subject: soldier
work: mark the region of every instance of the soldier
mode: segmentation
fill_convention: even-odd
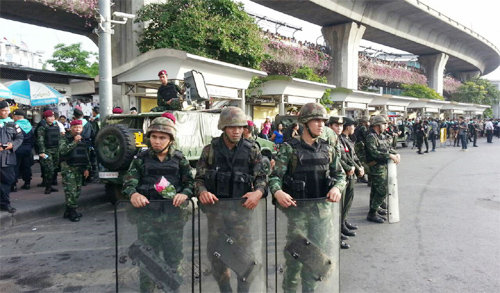
[[[0,101],[0,210],[9,212],[10,213],[14,213],[16,209],[10,205],[10,193],[12,184],[15,182],[15,176],[16,158],[15,151],[19,148],[23,141],[23,135],[19,126],[8,116],[10,111],[9,104],[5,101]]]
[[[24,184],[21,188],[26,190],[30,190],[30,183],[32,178],[32,174],[31,167],[33,164],[33,158],[32,151],[35,140],[34,137],[34,131],[32,126],[30,122],[25,118],[26,114],[23,110],[19,109],[14,111],[14,120],[16,124],[20,127],[23,134],[23,142],[21,146],[16,150],[16,157],[17,161],[16,170],[16,182],[13,186],[13,191],[18,191],[16,186],[19,176],[24,180]]]
[[[390,146],[384,138],[383,132],[386,127],[386,119],[380,115],[374,116],[371,122],[371,130],[366,141],[366,156],[370,170],[371,181],[370,204],[370,209],[366,220],[378,223],[384,223],[385,219],[383,216],[387,214],[387,210],[379,208],[387,195],[387,160],[391,158],[397,165],[400,161],[400,155],[395,152]]]
[[[336,154],[336,149],[320,137],[328,117],[325,109],[322,105],[315,103],[308,103],[303,106],[299,113],[299,123],[303,124],[304,130],[299,138],[293,138],[281,147],[277,156],[275,167],[269,181],[270,192],[288,217],[288,224],[287,239],[291,240],[296,235],[306,235],[322,249],[326,249],[327,238],[332,236],[322,232],[333,218],[330,202],[339,202],[345,185],[345,174],[341,168],[340,159]],[[289,254],[285,252],[286,268],[284,275],[283,286],[284,292],[296,292],[300,275],[302,282],[302,292],[312,292],[319,285],[315,277]],[[306,211],[297,212],[289,208],[297,206],[295,199],[303,199],[324,198],[328,200],[317,204],[317,214],[313,215]]]
[[[168,75],[166,70],[161,70],[158,74],[159,79],[161,84],[157,92],[157,102],[158,106],[152,109],[151,108],[151,112],[162,112],[168,110],[181,110],[182,106],[180,98],[182,94],[182,91],[176,84],[168,82]]]
[[[167,213],[152,209],[143,209],[153,200],[160,200],[171,199],[174,207],[179,207],[189,198],[193,196],[194,177],[189,162],[179,150],[174,147],[176,131],[174,123],[166,117],[158,117],[153,120],[146,133],[149,140],[149,149],[140,153],[134,158],[124,179],[123,192],[130,200],[133,206],[138,209],[139,220],[137,224],[139,239],[153,248],[156,255],[161,256],[167,264],[178,271],[183,256],[182,247],[183,228],[186,222],[185,212],[180,209],[171,210]],[[153,281],[141,270],[140,279],[141,292],[153,292],[154,288]],[[171,194],[162,194],[154,186],[161,181],[163,176],[176,190]]]
[[[45,189],[44,193],[47,194],[58,191],[57,189],[52,187],[53,180],[57,175],[57,170],[59,163],[59,145],[61,136],[59,127],[55,120],[54,112],[50,110],[47,110],[43,112],[45,123],[40,122],[41,126],[37,127],[36,132],[36,143],[38,150],[40,164],[43,171],[43,181],[45,185]]]
[[[80,120],[73,120],[70,124],[70,129],[61,140],[59,147],[59,151],[61,159],[61,170],[63,181],[63,185],[65,196],[65,201],[66,209],[63,216],[73,222],[78,222],[82,215],[76,211],[78,204],[77,202],[80,195],[83,180],[89,176],[90,164],[88,149],[81,134],[83,130],[82,121]]]
[[[262,164],[262,157],[257,146],[254,141],[242,138],[243,128],[248,125],[246,117],[241,109],[234,107],[227,107],[221,112],[218,124],[218,128],[223,131],[221,136],[212,140],[211,144],[204,147],[196,168],[195,191],[205,211],[208,219],[209,235],[207,250],[213,252],[217,240],[223,237],[224,230],[234,236],[234,242],[245,251],[251,251],[250,227],[248,225],[252,210],[259,204],[259,200],[265,195],[266,183],[266,174]],[[213,273],[221,292],[232,292],[230,281],[230,272],[227,266],[215,256],[211,256]],[[209,206],[215,204],[220,198],[242,198],[246,199],[242,205],[247,210],[229,211],[218,210]],[[250,284],[238,279],[238,292],[248,292]]]
[[[90,175],[88,178],[89,179],[96,176],[97,170],[97,159],[94,148],[94,143],[97,130],[93,127],[92,123],[88,122],[83,116],[83,112],[79,109],[75,109],[73,114],[74,120],[78,120],[82,122],[83,129],[81,133],[82,140],[87,146],[90,160],[91,164]],[[86,185],[87,177],[83,179],[85,180],[82,185]]]
[[[368,116],[363,116],[358,120],[359,125],[355,129],[354,135],[355,147],[355,151],[357,155],[363,166],[366,175],[358,179],[358,182],[368,183],[369,175],[369,167],[366,160],[365,146],[366,138],[369,133],[369,127],[370,125]]]
[[[467,151],[467,142],[468,128],[467,124],[462,116],[459,117],[458,128],[458,135],[459,135],[462,147],[461,151]]]

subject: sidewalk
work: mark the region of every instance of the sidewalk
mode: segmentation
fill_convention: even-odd
[[[36,187],[42,180],[38,172],[34,172],[30,190],[24,190],[20,188],[24,183],[22,180],[19,180],[17,186],[19,191],[10,193],[11,205],[18,210],[13,214],[4,211],[0,211],[0,230],[7,229],[20,223],[40,218],[58,216],[62,217],[65,209],[65,200],[62,182],[61,175],[58,176],[58,185],[54,187],[59,191],[48,194],[44,194],[44,187]],[[105,192],[104,184],[97,183],[93,183],[82,187],[81,194],[79,200],[79,208],[85,216],[85,209],[106,201],[107,200]]]

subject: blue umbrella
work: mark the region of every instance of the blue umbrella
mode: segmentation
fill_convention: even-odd
[[[47,85],[40,83],[27,80],[21,81],[13,81],[6,83],[7,87],[12,91],[12,98],[18,103],[26,105],[37,106],[41,106],[51,104],[57,104],[59,99],[63,97],[63,95],[53,88]]]
[[[2,84],[0,84],[0,98],[6,99],[10,99],[12,98],[12,94],[11,90],[7,88],[7,87]]]

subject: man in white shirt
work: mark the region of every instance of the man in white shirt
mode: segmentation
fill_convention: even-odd
[[[487,137],[487,141],[488,143],[492,143],[492,142],[494,127],[491,119],[489,119],[485,124],[485,129]]]

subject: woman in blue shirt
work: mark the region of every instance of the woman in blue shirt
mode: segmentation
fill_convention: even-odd
[[[273,132],[271,139],[275,144],[279,144],[283,143],[283,124],[279,123],[281,124],[278,124],[278,129]]]

